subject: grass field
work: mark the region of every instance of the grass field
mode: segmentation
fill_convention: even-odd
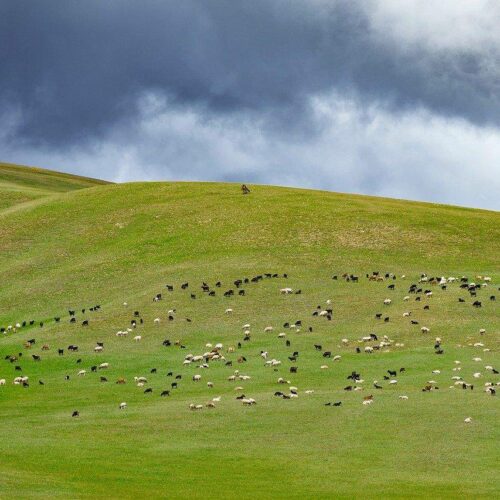
[[[234,184],[198,183],[148,183],[114,184],[1,164],[0,175],[0,327],[34,319],[37,323],[0,336],[0,401],[0,428],[4,437],[1,459],[0,497],[125,498],[139,497],[346,498],[492,498],[500,496],[499,399],[484,392],[484,383],[500,381],[486,366],[500,367],[498,305],[489,295],[499,295],[500,215],[496,212],[326,192],[257,186],[245,197]],[[422,272],[432,276],[491,277],[491,283],[477,292],[482,308],[472,308],[473,299],[454,282],[445,290],[432,284],[433,298],[402,300]],[[218,342],[223,342],[225,359],[234,361],[232,368],[214,360],[206,370],[182,363],[186,354],[202,354]],[[371,354],[354,352],[360,338],[371,333],[390,338],[392,344]],[[235,279],[276,272],[280,276],[244,285],[246,296],[223,297]],[[276,382],[282,376],[298,387],[299,398],[284,400],[272,394],[289,388]],[[362,374],[362,391],[343,391],[353,369]],[[135,309],[145,321],[124,339],[114,333],[130,326]],[[245,408],[235,397],[238,384],[258,405]],[[161,390],[170,389],[169,371],[183,376],[169,397],[160,397]],[[325,309],[332,300],[333,320],[311,316],[318,305]],[[190,412],[188,404],[203,404],[220,395],[216,408]],[[367,281],[366,273],[396,273],[397,280]],[[264,366],[260,350],[283,362],[276,370]],[[382,376],[402,367],[406,369],[392,386]],[[228,382],[235,369],[252,377],[248,381]],[[340,361],[323,358],[315,343],[341,357]],[[456,375],[475,386],[474,390],[453,387]],[[283,328],[283,323],[304,322],[299,333]],[[29,376],[30,387],[12,384],[18,375]],[[251,323],[251,341],[243,341],[242,324]],[[301,295],[280,295],[283,286],[302,290]],[[217,292],[213,298],[200,290],[203,280]],[[443,355],[434,354],[435,337],[442,337]],[[342,273],[358,274],[358,284],[341,279]],[[91,373],[90,366],[109,362],[109,369]],[[137,388],[133,376],[146,376],[149,383]],[[77,324],[69,324],[68,309],[76,309]],[[13,364],[3,358],[20,352],[24,355]],[[432,379],[440,390],[421,392]],[[374,394],[373,405],[362,405],[363,396]],[[37,344],[26,350],[22,343],[34,337]],[[374,319],[377,312],[390,317],[389,323]],[[186,346],[161,346],[165,338]],[[104,342],[104,352],[94,353],[95,342]],[[65,350],[70,343],[80,346],[76,354]],[[287,359],[295,350],[300,353],[295,364]],[[226,353],[227,346],[243,345],[233,353]],[[163,293],[163,301],[151,301],[156,293]],[[173,322],[168,320],[169,309],[176,309]],[[87,309],[96,304],[103,306],[97,313]],[[342,400],[340,408],[323,405]],[[195,373],[203,376],[200,382],[190,380]],[[123,385],[114,384],[120,376],[128,381]],[[297,374],[289,373],[289,366],[298,366]],[[128,404],[126,411],[117,408],[122,401]],[[384,387],[373,389],[375,379]],[[422,335],[421,325],[431,329]]]

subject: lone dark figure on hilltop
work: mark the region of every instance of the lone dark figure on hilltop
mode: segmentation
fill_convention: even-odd
[[[244,184],[242,184],[241,189],[243,194],[248,194],[250,193],[250,189]]]

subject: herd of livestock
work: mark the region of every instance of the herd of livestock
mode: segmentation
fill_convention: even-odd
[[[331,299],[326,299],[323,304],[312,304],[309,318],[283,322],[278,325],[268,324],[257,333],[251,321],[237,326],[240,332],[235,340],[228,345],[221,342],[206,343],[195,351],[179,340],[158,337],[158,348],[178,348],[178,368],[165,372],[169,384],[158,393],[162,398],[181,392],[181,380],[188,378],[188,383],[206,385],[209,402],[190,402],[187,407],[193,411],[216,407],[222,397],[211,395],[217,386],[208,375],[210,367],[217,363],[227,368],[226,381],[236,398],[245,406],[257,405],[257,398],[247,393],[243,385],[253,377],[245,373],[245,365],[251,357],[257,359],[271,371],[276,372],[274,396],[288,400],[315,393],[313,386],[300,391],[294,379],[299,374],[301,353],[293,347],[294,333],[313,333],[317,321],[334,321],[334,306]],[[391,322],[391,308],[395,300],[409,305],[402,316],[433,343],[434,355],[444,355],[443,339],[438,335],[432,335],[430,328],[418,321],[412,313],[417,308],[430,312],[433,295],[445,292],[451,287],[458,287],[461,292],[457,299],[467,313],[468,308],[482,308],[486,302],[494,307],[496,298],[491,280],[489,276],[464,277],[435,277],[423,274],[414,283],[406,277],[388,273],[373,272],[362,277],[348,273],[332,276],[331,280],[357,283],[362,279],[381,283],[387,295],[380,298],[380,309],[373,314],[374,324]],[[10,383],[29,389],[32,382],[29,375],[30,363],[42,363],[53,347],[50,342],[38,343],[34,331],[43,329],[46,322],[31,319],[1,326],[0,335],[19,337],[19,349],[15,352],[4,353],[5,366],[0,367],[0,387]],[[154,393],[148,380],[162,369],[152,366],[149,374],[137,374],[132,381],[120,375],[110,379],[110,362],[104,361],[85,367],[85,353],[76,343],[52,349],[56,356],[75,355],[75,371],[63,375],[67,381],[96,372],[101,383],[112,382],[121,385],[132,383],[146,394]],[[187,282],[177,285],[165,284],[165,292],[155,294],[152,298],[153,302],[162,302],[168,294],[179,290],[192,300],[205,296],[245,296],[248,288],[264,280],[287,281],[287,274],[267,273],[252,277],[234,280],[227,290],[219,280],[212,286],[205,282],[195,286]],[[482,390],[489,396],[496,396],[496,387],[500,385],[498,369],[490,364],[484,364],[479,354],[472,358],[479,368],[466,376],[462,371],[461,361],[456,360],[450,369],[453,373],[450,389]],[[395,387],[410,367],[388,367],[378,380],[365,380],[358,370],[346,369],[344,391],[361,391],[363,405],[373,404],[375,392],[391,386]],[[395,348],[403,348],[404,344],[380,333],[369,332],[356,338],[339,338],[339,346],[361,356],[372,355]],[[147,319],[139,310],[131,310],[127,327],[108,334],[124,339],[129,338],[138,343],[143,341],[142,327],[148,324],[161,328],[163,321],[172,322],[179,318],[176,309],[168,309],[165,315]],[[331,363],[341,364],[342,354],[323,347],[319,342],[311,342],[310,349],[318,352],[318,370],[329,370]],[[93,317],[77,320],[80,310],[68,310],[68,315],[53,317],[55,323],[67,322],[86,328]],[[274,354],[271,348],[262,349],[257,345],[260,332],[275,339],[278,345]],[[275,293],[285,295],[301,295],[303,290],[285,286],[275,286]],[[99,338],[95,343],[92,353],[105,357],[107,344],[106,339]],[[439,390],[438,382],[432,379],[424,382],[420,390],[427,392]],[[81,309],[82,316],[86,313],[102,314],[101,305],[95,305],[87,309]],[[476,341],[473,347],[487,353],[491,350],[484,341]],[[342,400],[322,402],[327,406],[341,407]],[[233,315],[233,307],[227,307],[219,312],[229,317]],[[438,378],[443,368],[432,370],[428,378]],[[289,354],[282,358],[276,353],[288,348]],[[120,411],[127,408],[127,402],[116,403]],[[397,394],[400,400],[408,400],[408,394]],[[74,409],[72,417],[80,417],[80,410]],[[487,333],[482,327],[477,333],[482,337]],[[46,381],[39,379],[36,383],[44,386]],[[404,294],[395,294],[396,290],[404,290]],[[193,320],[185,316],[184,321],[189,323]],[[129,305],[123,302],[123,307],[128,311]],[[464,422],[470,423],[472,419],[468,416]],[[186,375],[187,366],[191,371]]]

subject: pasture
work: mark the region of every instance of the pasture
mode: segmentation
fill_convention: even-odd
[[[487,382],[498,383],[500,370],[498,317],[500,217],[494,212],[335,193],[256,186],[244,197],[236,185],[203,183],[145,183],[115,185],[109,184],[56,193],[38,197],[36,203],[27,198],[0,209],[0,328],[26,321],[27,325],[0,334],[0,406],[0,425],[3,437],[0,488],[1,497],[202,497],[385,498],[430,496],[437,498],[499,496],[498,398],[485,391]],[[440,283],[419,282],[424,272],[428,277],[456,277],[443,288]],[[479,285],[474,298],[461,281],[462,276]],[[224,346],[216,353],[226,359],[205,361],[217,342]],[[23,184],[11,176],[8,187],[23,192]],[[17,376],[29,376],[29,388],[12,382]],[[205,355],[201,362],[183,363],[188,355]],[[242,405],[241,394],[256,401],[256,405]],[[285,399],[274,393],[291,394],[294,385],[298,396]],[[237,371],[250,379],[227,380]],[[313,313],[332,309],[331,319]],[[363,382],[346,379],[356,370]],[[270,359],[282,361],[278,366],[265,366]],[[202,410],[190,411],[189,404],[202,405]],[[302,293],[280,294],[285,287]],[[412,283],[423,291],[409,294]],[[358,281],[346,280],[343,274],[358,276]],[[75,322],[70,324],[69,310],[75,310]],[[68,345],[78,345],[78,352],[68,352]],[[133,377],[147,378],[139,387]],[[378,339],[361,341],[372,332]],[[284,327],[301,320],[300,328]],[[215,295],[201,289],[203,281]],[[381,280],[367,278],[379,271]],[[102,352],[94,352],[98,342],[103,344]],[[105,362],[109,368],[91,370]],[[215,408],[205,406],[216,397]],[[250,279],[237,287],[233,281]],[[372,394],[372,404],[362,404]],[[130,328],[126,336],[115,335]]]

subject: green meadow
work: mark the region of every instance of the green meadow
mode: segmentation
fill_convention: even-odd
[[[165,182],[115,184],[43,170],[0,164],[0,328],[28,321],[28,325],[0,335],[0,409],[1,450],[0,498],[182,498],[494,498],[500,495],[499,397],[485,393],[485,382],[499,383],[500,376],[485,366],[500,370],[498,304],[500,297],[500,216],[497,212],[365,196],[267,186],[251,186],[251,195],[242,195],[238,184]],[[208,369],[182,363],[187,354],[201,355],[220,342],[225,361],[210,361]],[[423,274],[458,278],[443,291],[439,285],[420,284],[433,295],[407,293]],[[246,295],[223,296],[236,280],[273,272],[279,276],[241,285]],[[459,286],[462,275],[483,286],[474,298]],[[345,391],[351,371],[361,373],[360,391]],[[396,274],[396,280],[370,281],[365,276],[375,271]],[[144,322],[123,338],[115,334],[130,327],[136,310]],[[298,397],[287,400],[274,396],[275,391],[289,392],[289,385],[297,387]],[[261,351],[282,362],[276,368],[266,366]],[[235,398],[242,393],[258,403],[247,407]],[[227,381],[235,370],[252,378],[242,381]],[[332,307],[332,321],[311,313]],[[29,376],[29,388],[12,383],[17,376]],[[384,379],[388,370],[398,370],[396,385]],[[454,375],[475,386],[473,391],[455,384]],[[363,349],[380,343],[385,337],[388,344],[370,354]],[[378,342],[361,343],[359,339],[375,332]],[[250,323],[250,341],[244,341],[242,325]],[[443,354],[435,355],[435,337],[441,338]],[[300,332],[282,325],[302,320]],[[345,281],[343,273],[359,275],[359,282]],[[109,368],[92,372],[90,367],[109,362]],[[201,283],[206,281],[215,296],[202,292]],[[138,387],[133,377],[147,377],[144,387]],[[341,359],[323,358],[322,351],[330,351]],[[204,404],[203,410],[190,411],[189,404]],[[76,323],[71,324],[68,310],[76,310]],[[422,392],[431,380],[439,389]],[[215,397],[220,399],[212,409],[204,406]],[[97,342],[104,342],[103,352],[93,352]],[[373,394],[373,404],[363,405],[363,398]],[[301,294],[280,294],[286,286]],[[68,353],[69,344],[79,345],[78,352]],[[37,341],[29,350],[24,344],[31,338]],[[377,313],[390,318],[387,322],[374,318]],[[296,363],[287,358],[299,351]],[[339,408],[324,404],[341,401]],[[277,384],[281,376],[291,384]],[[99,312],[88,310],[99,303]],[[151,300],[161,292],[162,301]]]

